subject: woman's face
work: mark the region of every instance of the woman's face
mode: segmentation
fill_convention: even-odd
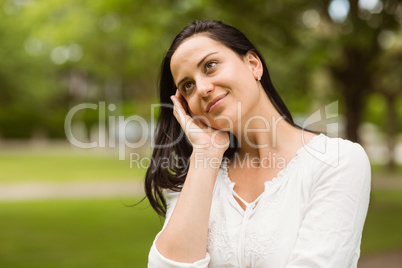
[[[209,126],[218,129],[223,129],[229,131],[235,126],[239,117],[249,113],[258,101],[259,95],[262,88],[260,84],[256,79],[258,75],[262,76],[262,69],[261,62],[255,54],[250,52],[241,57],[233,51],[222,44],[206,36],[200,35],[196,35],[185,40],[178,48],[173,55],[171,61],[171,70],[176,85],[179,91],[184,97],[189,108],[189,112],[192,117],[196,116]]]

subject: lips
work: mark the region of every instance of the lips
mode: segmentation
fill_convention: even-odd
[[[215,104],[224,98],[225,98],[228,93],[226,93],[221,95],[220,95],[215,98],[211,101],[209,102],[206,108],[206,110],[209,114],[211,111],[211,108],[213,108],[212,110],[216,110],[214,109],[218,107],[213,107]]]

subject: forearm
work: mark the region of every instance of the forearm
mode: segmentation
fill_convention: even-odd
[[[190,159],[190,163],[187,177],[180,195],[178,202],[168,223],[156,242],[157,250],[165,257],[174,261],[191,263],[201,259],[205,258],[207,247],[208,225],[214,185],[222,158],[222,154],[213,154],[210,152],[194,152]]]

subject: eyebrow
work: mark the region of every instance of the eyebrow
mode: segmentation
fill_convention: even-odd
[[[206,58],[210,56],[211,55],[218,53],[219,52],[212,52],[208,54],[200,60],[197,64],[197,68],[198,68],[202,65]],[[179,88],[179,87],[184,81],[188,79],[187,75],[186,77],[185,77],[179,81],[178,85],[177,83],[177,88]]]

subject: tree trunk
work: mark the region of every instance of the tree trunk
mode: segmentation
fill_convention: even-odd
[[[358,128],[361,122],[362,113],[363,109],[363,101],[362,97],[358,93],[356,89],[349,88],[349,86],[345,86],[343,92],[345,104],[346,130],[346,137],[350,140],[355,142],[359,142],[360,140],[358,133]]]
[[[362,114],[367,95],[371,92],[371,89],[369,81],[371,80],[371,73],[366,69],[367,61],[365,53],[355,48],[345,48],[343,52],[345,59],[345,65],[341,66],[332,66],[331,70],[341,87],[342,96],[344,99],[345,108],[346,134],[346,138],[355,142],[359,142],[358,128],[362,119]]]
[[[388,138],[387,142],[389,158],[388,164],[388,168],[390,171],[394,171],[396,169],[395,154],[396,139],[397,125],[398,120],[397,119],[397,113],[395,105],[396,96],[392,94],[388,94],[384,97],[386,97],[387,105],[387,138]]]

